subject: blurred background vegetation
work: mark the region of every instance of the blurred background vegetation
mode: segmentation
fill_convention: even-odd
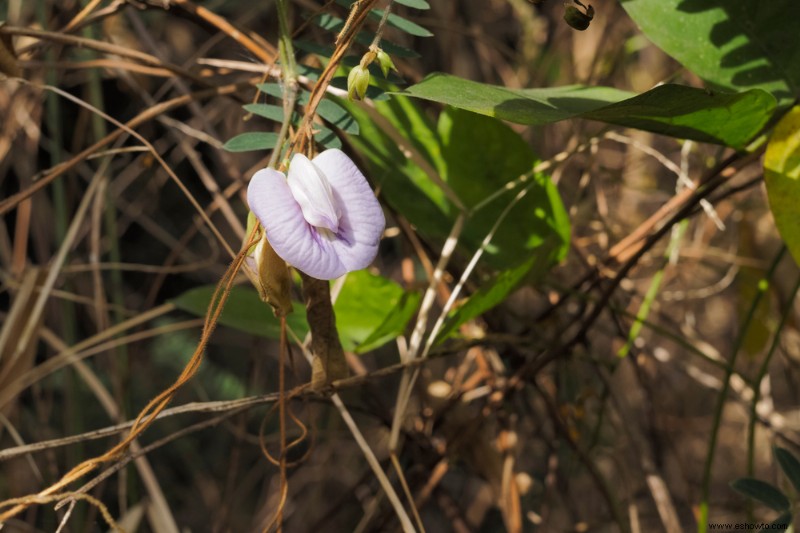
[[[415,310],[453,221],[419,231],[384,177],[393,171],[368,145],[392,130],[425,144],[406,116],[434,123],[451,119],[465,173],[491,156],[485,179],[513,179],[535,161],[556,159],[544,175],[559,193],[572,230],[562,249],[540,249],[545,264],[494,308],[453,328],[458,335],[435,346],[418,379],[397,457],[426,531],[682,531],[695,526],[709,453],[716,453],[710,473],[710,518],[717,523],[777,517],[759,506],[752,510],[727,484],[748,473],[781,484],[769,445],[800,446],[797,382],[800,346],[794,299],[798,269],[784,250],[768,210],[757,160],[745,161],[703,209],[698,205],[672,220],[659,210],[676,195],[676,168],[696,180],[731,152],[724,148],[576,120],[541,126],[508,126],[424,101],[401,104],[338,101],[358,120],[360,134],[326,123],[375,186],[387,209],[387,231],[372,273],[352,274],[337,310],[352,373],[359,376],[397,363],[410,314],[383,337],[372,335],[388,307]],[[103,453],[121,437],[121,425],[175,380],[197,345],[210,293],[245,237],[247,180],[268,162],[268,151],[234,152],[223,145],[242,132],[278,131],[280,125],[246,113],[243,104],[280,101],[255,89],[277,56],[278,28],[274,1],[64,0],[0,0],[0,20],[5,20],[0,61],[9,58],[26,81],[0,81],[0,473],[0,498],[21,496],[47,487],[82,459]],[[156,422],[133,449],[153,447],[89,489],[129,531],[259,531],[269,523],[280,500],[278,469],[261,453],[260,432],[273,455],[277,449],[277,333],[267,329],[270,311],[253,298],[244,278],[209,346],[200,373],[177,394],[170,407],[189,406]],[[667,79],[701,87],[701,82],[645,39],[617,2],[599,2],[590,29],[579,33],[563,22],[563,4],[550,0],[535,6],[526,0],[432,2],[428,11],[396,4],[395,12],[431,33],[426,37],[388,26],[384,37],[414,54],[393,54],[401,88],[437,71],[512,88],[545,87],[582,83],[642,92]],[[289,405],[311,432],[291,454],[288,497],[283,513],[285,531],[397,531],[400,526],[357,444],[328,399],[310,394]],[[404,491],[389,463],[387,447],[400,373],[388,372],[343,389],[341,396],[399,493]],[[297,0],[291,4],[299,62],[308,74],[321,67],[335,35],[316,18],[321,12],[346,20],[348,3]],[[433,321],[490,224],[482,219],[450,262],[431,315]],[[49,504],[31,507],[6,524],[7,531],[56,531],[66,512]],[[77,503],[63,531],[107,530],[95,505]],[[618,266],[638,251],[632,238],[655,227],[665,228],[615,285]],[[473,293],[502,268],[490,258],[481,263],[465,292]],[[308,381],[307,363],[296,353],[290,372],[291,386]],[[165,160],[172,176],[140,140],[118,126],[126,121]],[[464,174],[459,194],[485,195]],[[715,409],[722,390],[727,405],[715,430]],[[491,151],[498,138],[517,151]],[[366,49],[362,42],[350,54],[355,62]],[[495,177],[500,162],[511,170]],[[507,244],[519,238],[505,229]],[[224,403],[247,397],[251,404]],[[601,313],[588,321],[589,307]]]

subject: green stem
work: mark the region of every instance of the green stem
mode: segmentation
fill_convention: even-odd
[[[276,167],[283,146],[288,136],[289,128],[294,110],[298,91],[297,68],[292,40],[292,34],[289,19],[289,0],[278,0],[276,5],[279,25],[279,53],[281,64],[281,73],[285,88],[284,101],[284,117],[277,141],[269,161],[268,166],[272,168]]]
[[[750,409],[750,417],[748,431],[748,445],[747,474],[750,478],[754,476],[755,427],[755,423],[757,415],[756,410],[758,402],[760,399],[760,386],[763,379],[767,372],[770,361],[779,343],[781,337],[781,333],[786,322],[792,311],[796,295],[800,289],[800,276],[793,289],[789,298],[786,302],[777,328],[775,332],[769,349],[760,367],[756,377],[753,383],[753,389],[754,393]]]
[[[718,399],[714,415],[707,455],[704,467],[700,508],[700,518],[698,522],[698,533],[706,533],[708,528],[709,501],[712,469],[720,426],[727,396],[730,389],[730,379],[734,371],[737,356],[743,343],[750,324],[754,317],[758,305],[768,289],[769,283],[787,248],[783,247],[773,260],[764,279],[759,282],[758,290],[752,301],[733,346],[731,356],[726,369],[721,390]]]
[[[668,247],[664,254],[665,264],[654,275],[644,299],[637,313],[635,321],[631,327],[626,344],[620,349],[617,355],[620,357],[626,357],[636,339],[641,331],[644,322],[649,315],[653,303],[660,289],[666,266],[670,258],[677,248],[688,226],[688,221],[684,220],[679,224],[677,232],[673,233]]]

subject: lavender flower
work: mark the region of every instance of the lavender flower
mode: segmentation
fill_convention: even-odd
[[[253,177],[248,188],[248,201],[250,208],[263,226],[268,240],[277,254],[294,267],[312,277],[325,280],[337,278],[347,272],[367,267],[376,257],[379,241],[385,226],[385,219],[381,208],[365,178],[350,158],[339,149],[328,149],[311,160],[301,154],[295,154],[290,163],[288,177],[273,169],[261,169]]]

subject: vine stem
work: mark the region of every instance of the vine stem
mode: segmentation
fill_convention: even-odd
[[[380,21],[374,37],[372,42],[369,48],[371,50],[378,47],[382,36],[385,25],[389,17],[394,0],[389,0]]]
[[[712,470],[718,437],[727,396],[731,385],[731,377],[734,372],[736,360],[749,328],[755,316],[755,311],[769,287],[769,283],[786,251],[784,246],[775,256],[763,280],[758,286],[758,291],[753,299],[733,345],[731,356],[726,369],[714,414],[710,438],[704,468],[698,527],[698,533],[706,533],[708,527],[709,501]],[[758,390],[757,383],[754,391]]]

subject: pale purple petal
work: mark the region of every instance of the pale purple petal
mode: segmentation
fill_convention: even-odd
[[[320,170],[331,185],[335,202],[342,208],[337,239],[332,242],[333,248],[341,261],[348,271],[366,268],[374,259],[377,254],[379,242],[385,226],[385,219],[379,203],[364,176],[350,158],[339,149],[329,149],[319,154],[312,162]]]
[[[262,169],[254,175],[248,187],[248,201],[250,208],[260,221],[273,248],[280,257],[299,270],[318,279],[332,279],[342,276],[348,269],[338,257],[330,239],[322,235],[306,221],[300,206],[293,196],[286,179],[283,174],[273,169]]]
[[[293,196],[301,208],[305,220],[313,226],[326,228],[334,233],[338,233],[338,222],[341,215],[341,209],[335,200],[329,183],[325,176],[321,174],[318,168],[303,154],[295,154],[292,159],[289,168],[287,181]]]

